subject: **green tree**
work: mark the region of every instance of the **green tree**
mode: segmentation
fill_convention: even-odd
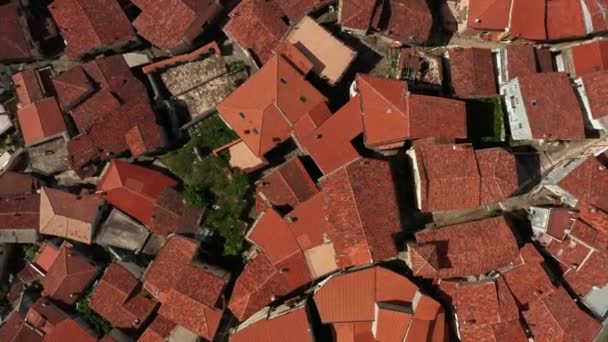
[[[76,303],[76,310],[79,316],[83,318],[99,336],[106,335],[112,328],[111,324],[105,320],[89,307],[89,301],[92,295],[92,288],[89,292]]]

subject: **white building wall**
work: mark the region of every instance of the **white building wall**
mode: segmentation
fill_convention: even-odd
[[[511,134],[513,140],[532,140],[532,133],[528,118],[524,100],[520,88],[518,79],[514,79],[501,86],[501,94],[503,94],[506,107]]]

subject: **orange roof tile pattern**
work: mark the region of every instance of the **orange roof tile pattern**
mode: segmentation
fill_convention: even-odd
[[[431,11],[427,2],[423,0],[390,0],[388,6],[390,9],[379,6],[374,9],[374,15],[372,19],[372,25],[375,30],[392,39],[401,43],[418,43],[427,41],[430,38],[433,21],[433,17]]]
[[[230,342],[248,342],[252,341],[261,342],[286,341],[301,342],[310,342],[314,341],[313,331],[310,325],[305,307],[301,306],[286,313],[267,319],[261,320],[237,332],[230,337]]]
[[[25,143],[29,145],[39,142],[49,137],[63,132],[67,130],[62,113],[58,106],[57,101],[54,97],[49,97],[33,103],[19,109],[17,113],[19,124]]]
[[[571,48],[572,59],[574,64],[574,70],[577,76],[581,76],[596,72],[608,70],[608,40],[602,39],[583,44],[577,45]]]
[[[152,322],[146,329],[139,338],[136,342],[164,342],[168,338],[172,331],[176,326],[176,324],[168,320],[161,315],[157,315]]]
[[[483,274],[510,265],[518,255],[518,249],[516,239],[503,216],[422,231],[416,233],[416,244],[410,244],[408,250],[409,264],[415,275],[431,278],[446,278],[463,277]]]
[[[67,314],[61,310],[46,298],[40,297],[29,308],[26,315],[25,320],[34,327],[42,331],[46,334],[50,334],[58,325],[59,323],[68,318]]]
[[[590,157],[560,181],[558,184],[560,188],[569,193],[580,201],[589,205],[596,207],[605,212],[608,212],[608,196],[604,190],[608,184],[608,172],[602,163],[596,158]]]
[[[113,327],[121,329],[138,329],[147,319],[152,313],[155,307],[156,303],[144,296],[139,287],[139,281],[127,270],[121,266],[114,263],[107,267],[104,274],[97,284],[89,301],[90,308],[110,323]]]
[[[49,334],[44,337],[44,342],[63,342],[67,341],[90,342],[94,342],[98,339],[78,324],[75,320],[69,318],[60,322]]]
[[[486,98],[499,96],[496,86],[496,78],[492,52],[488,49],[476,48],[453,48],[448,51],[450,63],[451,84],[455,96],[462,98]]]
[[[313,297],[323,324],[331,324],[339,337],[353,334],[357,331],[356,335],[365,334],[376,340],[382,340],[386,337],[396,337],[400,341],[413,341],[430,340],[443,341],[448,339],[445,321],[445,314],[440,304],[430,297],[420,293],[417,287],[407,278],[381,267],[374,267],[333,276],[324,281]]]
[[[39,224],[40,202],[40,194],[31,194],[33,195],[15,196],[0,198],[0,229],[33,229],[37,231]]]
[[[15,74],[12,77],[16,94],[21,106],[26,106],[28,105],[44,99],[44,90],[38,77],[38,73],[36,69],[28,69]]]
[[[222,118],[243,140],[256,156],[262,156],[282,142],[288,139],[296,122],[321,102],[325,102],[325,98],[307,81],[301,73],[297,70],[282,56],[274,56],[268,63],[241,86],[216,107]]]
[[[56,0],[48,7],[67,44],[65,52],[70,59],[75,60],[94,49],[105,48],[110,46],[127,42],[136,38],[135,33],[127,17],[116,0]]]

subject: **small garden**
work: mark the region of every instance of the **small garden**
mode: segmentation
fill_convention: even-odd
[[[485,99],[467,100],[467,128],[470,136],[469,138],[474,144],[489,145],[498,144],[505,141],[505,130],[504,115],[500,98],[489,98]]]
[[[191,132],[191,139],[179,149],[168,153],[160,157],[161,161],[176,175],[184,181],[184,195],[187,201],[195,206],[207,209],[204,217],[203,224],[218,234],[224,241],[223,254],[228,255],[237,255],[241,252],[243,239],[247,223],[244,219],[247,214],[249,207],[248,197],[250,186],[248,176],[237,172],[231,172],[228,166],[229,156],[223,153],[217,156],[212,153],[213,150],[234,140],[239,137],[229,129],[217,115],[213,115],[200,122]]]

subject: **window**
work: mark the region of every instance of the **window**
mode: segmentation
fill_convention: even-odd
[[[281,77],[280,80],[281,83],[286,84],[287,84],[287,79],[283,77]]]
[[[254,135],[258,135],[259,133],[257,129],[255,127],[252,131],[252,132]]]
[[[537,105],[537,101],[536,100],[532,100],[531,102],[532,106],[536,106]]]
[[[302,103],[306,103],[307,102],[307,98],[304,96],[300,96],[299,99]]]
[[[240,111],[239,115],[241,119],[245,119],[245,114],[241,112]]]

